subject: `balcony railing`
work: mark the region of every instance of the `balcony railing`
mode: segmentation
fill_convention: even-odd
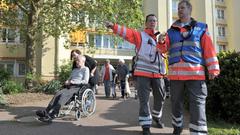
[[[222,1],[218,1],[216,0],[215,3],[216,6],[219,7],[226,7],[224,0],[222,3]]]
[[[227,43],[228,41],[226,36],[217,36],[217,42],[223,43]]]

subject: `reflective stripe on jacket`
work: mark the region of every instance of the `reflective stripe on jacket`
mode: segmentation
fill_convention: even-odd
[[[198,64],[204,64],[204,60],[202,56],[203,51],[202,49],[199,41],[200,41],[202,36],[206,29],[206,24],[200,23],[196,23],[195,27],[187,32],[185,33],[190,35],[189,38],[186,34],[187,39],[184,39],[183,35],[180,31],[173,28],[169,29],[168,31],[168,35],[171,42],[170,43],[169,63],[169,65],[179,62],[181,59],[187,62]]]
[[[169,64],[168,77],[171,80],[205,80],[205,70],[206,72],[205,66],[210,74],[219,75],[220,71],[218,60],[217,58],[215,49],[208,31],[207,26],[205,30],[200,30],[199,26],[202,25],[208,26],[206,24],[197,22],[197,23],[193,31],[191,37],[190,35],[189,39],[184,39],[185,44],[184,42],[184,50],[180,50],[182,49],[177,47],[183,45],[180,42],[182,38],[180,33],[187,32],[187,29],[178,25],[177,21],[171,26],[176,28],[180,31],[173,34],[178,38],[174,39],[173,40],[170,30],[169,30],[167,34],[165,43],[160,44],[156,47],[163,52],[169,51],[169,55],[172,55],[171,64]],[[201,35],[200,31],[205,31]],[[178,56],[175,59],[174,56]],[[174,47],[171,46],[174,44]],[[195,49],[197,50],[193,50],[193,48]],[[200,37],[198,36],[203,35]],[[183,57],[181,56],[186,55]],[[191,39],[190,41],[188,40]],[[174,48],[176,49],[171,49]]]
[[[146,33],[145,32],[141,32],[142,41],[141,46],[138,52],[138,58],[136,64],[135,72],[144,72],[148,74],[156,74],[163,75],[166,73],[164,60],[161,54],[156,49],[156,41],[152,38]]]
[[[121,26],[116,24],[114,24],[113,28],[113,32],[129,42],[135,45],[138,52],[139,50],[140,52],[140,48],[145,48],[141,46],[143,45],[142,36],[141,32],[137,31],[134,29],[126,28],[125,26]],[[145,71],[145,69],[149,69],[147,68],[149,67],[153,68],[152,63],[145,63],[145,59],[141,56],[142,61],[137,62],[141,65],[143,65],[146,67],[140,66],[142,67],[138,67],[138,70],[134,70],[134,76],[140,76],[152,78],[160,78],[164,76],[159,72],[159,67],[154,66],[154,68],[149,71]],[[155,42],[151,42],[155,44],[154,48],[152,45],[146,44],[144,46],[152,46],[152,51],[156,53],[156,35],[154,35],[154,30],[150,29],[144,29],[144,33],[148,36],[148,40],[150,38]],[[159,66],[161,66],[162,67],[161,72],[164,72],[165,68],[165,63],[161,61]],[[148,49],[145,53],[149,54],[150,49],[149,51]],[[161,57],[158,58],[161,59],[163,58]],[[155,53],[154,55],[151,57],[154,57]],[[157,62],[158,60],[158,59],[156,60]],[[160,52],[159,53],[160,55]],[[142,64],[143,63],[145,64]]]

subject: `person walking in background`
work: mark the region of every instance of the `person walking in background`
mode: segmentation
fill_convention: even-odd
[[[116,70],[116,74],[118,78],[119,82],[120,81],[121,97],[121,98],[125,98],[126,94],[126,80],[127,82],[126,78],[128,77],[129,70],[127,66],[126,67],[124,59],[119,59],[119,64],[117,66]]]
[[[134,98],[137,99],[138,99],[137,91],[136,78],[134,75],[134,72],[136,60],[136,56],[133,56],[132,59],[132,64],[131,68],[132,68],[130,72],[131,76],[132,76],[132,80],[134,91]]]
[[[172,135],[180,135],[182,131],[183,127],[183,108],[184,92],[186,89],[189,94],[190,122],[189,126],[191,135],[207,135],[207,124],[205,108],[207,93],[207,89],[205,81],[205,67],[207,68],[209,75],[209,79],[214,79],[220,72],[219,65],[215,50],[210,36],[208,31],[207,24],[197,21],[191,17],[192,6],[190,2],[186,0],[181,0],[178,5],[178,13],[179,19],[173,23],[170,29],[169,28],[166,35],[161,35],[159,38],[160,46],[159,44],[158,48],[163,51],[169,50],[169,67],[168,78],[170,79],[170,83],[172,108],[172,123],[174,130]]]
[[[112,83],[111,81],[111,85],[112,89],[111,87],[112,93],[112,97],[115,98],[117,97],[116,88],[118,86],[117,83],[118,85],[118,80],[117,76],[115,72],[112,73],[113,79]]]
[[[157,19],[154,14],[150,14],[146,16],[145,27],[144,31],[138,31],[121,26],[117,24],[113,24],[112,22],[106,22],[106,27],[112,29],[114,33],[120,36],[124,39],[135,45],[137,50],[136,54],[137,60],[135,65],[134,74],[135,78],[136,76],[138,94],[140,106],[139,113],[139,123],[143,130],[142,135],[151,135],[150,128],[152,124],[152,119],[154,120],[159,128],[165,127],[161,121],[162,113],[163,106],[166,94],[165,92],[164,85],[163,74],[165,74],[165,65],[163,59],[164,59],[161,54],[156,48],[157,44],[157,37],[158,33],[155,29],[157,25]],[[152,89],[154,100],[152,113],[150,112],[149,99],[151,89]]]
[[[110,64],[110,60],[106,60],[104,65],[102,66],[101,70],[102,82],[104,83],[104,87],[105,93],[106,98],[109,98],[110,97],[111,89],[111,84],[113,80],[113,76],[112,76],[115,71],[114,67]]]

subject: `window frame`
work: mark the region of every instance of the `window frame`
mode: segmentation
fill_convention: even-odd
[[[218,26],[218,36],[221,37],[226,37],[226,28],[223,26]]]
[[[8,44],[10,45],[15,44],[13,45],[18,44],[20,43],[20,34],[18,29],[3,27],[1,28],[0,29],[0,43],[4,44]]]
[[[10,61],[0,61],[1,68],[2,66],[3,68],[4,69],[8,71],[9,67],[8,69],[8,65],[12,65],[12,68],[10,72],[11,76],[16,77],[24,77],[26,74],[26,65],[24,61],[18,61],[14,60],[16,61],[8,60]],[[23,73],[25,74],[20,74],[20,64],[24,64],[25,68],[24,66],[24,70]]]
[[[225,10],[223,9],[217,9],[217,18],[220,19],[225,19]]]

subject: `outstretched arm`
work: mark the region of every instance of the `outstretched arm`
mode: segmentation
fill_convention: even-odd
[[[141,36],[140,32],[137,31],[133,29],[127,28],[127,27],[116,24],[114,24],[111,22],[107,22],[109,21],[105,22],[105,26],[108,28],[112,29],[114,33],[115,34],[121,37],[125,40],[126,40],[131,43],[137,46],[135,47],[139,49],[141,44]]]

